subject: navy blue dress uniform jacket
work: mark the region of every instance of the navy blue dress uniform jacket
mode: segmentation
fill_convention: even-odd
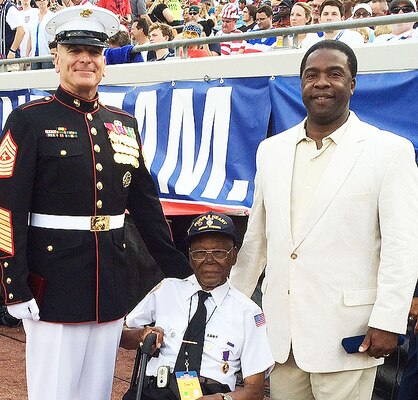
[[[28,226],[28,214],[32,213],[63,216],[121,215],[128,209],[150,253],[167,276],[186,276],[191,273],[186,257],[174,247],[153,180],[145,166],[140,150],[137,162],[121,157],[116,163],[106,124],[116,124],[133,133],[140,145],[136,120],[129,114],[119,109],[102,105],[97,98],[88,101],[78,98],[60,87],[54,96],[30,102],[17,108],[10,114],[3,133],[3,165],[0,160],[0,243],[1,285],[7,305],[31,300],[33,294],[27,283],[28,272],[44,279],[45,287],[40,305],[40,316],[43,321],[70,323],[93,321],[104,322],[119,319],[128,312],[128,269],[123,227],[106,231],[74,230],[62,229],[58,226],[51,228]]]

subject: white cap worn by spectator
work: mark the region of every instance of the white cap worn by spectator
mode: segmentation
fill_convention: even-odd
[[[356,4],[353,10],[353,16],[358,10],[362,9],[366,10],[370,15],[371,17],[372,15],[372,10],[371,6],[367,3],[359,3],[357,4]]]
[[[118,32],[120,28],[120,24],[116,15],[106,9],[94,6],[89,3],[83,5],[66,8],[56,13],[47,24],[46,31],[52,35],[56,35],[56,41],[60,44],[78,44],[101,47],[107,47],[106,40]]]

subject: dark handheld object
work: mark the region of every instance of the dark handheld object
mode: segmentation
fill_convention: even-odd
[[[123,400],[141,400],[145,377],[146,367],[148,360],[150,356],[151,350],[156,340],[157,335],[154,333],[149,333],[146,337],[143,343],[142,347],[138,348],[136,356],[131,380],[129,389],[127,393],[123,396]]]
[[[355,336],[344,338],[341,343],[343,347],[348,354],[358,353],[358,350],[365,337],[365,335],[357,335],[359,336]],[[403,344],[405,340],[405,336],[403,335],[398,335],[398,344],[399,346]]]

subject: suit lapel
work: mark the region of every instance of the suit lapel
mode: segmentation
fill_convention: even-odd
[[[337,144],[336,148],[321,180],[312,202],[305,224],[299,236],[294,241],[295,250],[299,246],[310,232],[329,206],[354,167],[364,147],[365,136],[362,130],[361,121],[353,114],[351,122],[342,138],[341,143]]]

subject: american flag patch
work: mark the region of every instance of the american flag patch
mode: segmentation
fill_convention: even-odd
[[[14,255],[13,240],[13,233],[11,221],[11,215],[10,211],[0,208],[0,250],[5,252],[13,256]]]
[[[265,324],[266,322],[264,314],[265,313],[261,313],[254,316],[255,324],[258,328],[259,327]]]
[[[0,178],[8,178],[12,177],[16,160],[17,146],[13,140],[9,129],[0,144]]]

